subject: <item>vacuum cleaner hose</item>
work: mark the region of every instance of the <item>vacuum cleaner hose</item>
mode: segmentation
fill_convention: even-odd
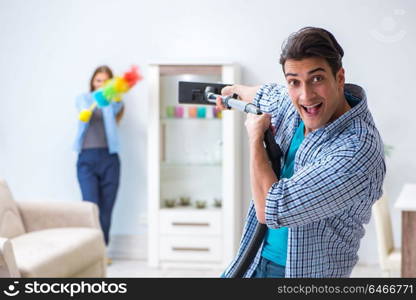
[[[259,249],[262,242],[265,236],[267,229],[266,225],[258,222],[252,237],[240,258],[237,262],[237,264],[234,270],[230,276],[232,278],[242,278],[247,271]],[[268,129],[265,133],[264,140],[266,151],[271,162],[273,170],[278,179],[280,178],[281,158],[282,154],[281,150],[279,146],[275,141],[273,133],[271,129]]]

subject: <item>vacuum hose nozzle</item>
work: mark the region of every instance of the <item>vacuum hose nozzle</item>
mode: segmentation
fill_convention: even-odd
[[[235,94],[231,96],[222,96],[214,92],[215,89],[209,86],[205,88],[205,96],[207,101],[212,103],[216,103],[216,98],[221,97],[223,105],[227,108],[232,108],[248,113],[256,114],[257,115],[261,115],[262,113],[258,107],[251,103],[243,102],[245,101],[238,100],[234,97],[238,96]]]

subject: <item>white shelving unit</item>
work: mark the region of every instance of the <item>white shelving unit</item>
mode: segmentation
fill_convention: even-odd
[[[231,261],[236,252],[242,231],[241,166],[241,135],[242,113],[230,110],[222,112],[222,118],[208,117],[196,118],[186,117],[186,112],[191,106],[178,104],[178,81],[188,81],[236,83],[240,81],[239,67],[231,63],[212,63],[180,64],[171,63],[167,64],[153,64],[149,66],[150,95],[149,99],[148,164],[148,265],[155,267],[167,264],[213,264],[224,267]],[[184,196],[191,197],[191,206],[177,206],[170,208],[165,206],[165,199],[177,199]],[[167,106],[183,106],[185,117],[176,118],[168,117]],[[206,208],[196,208],[194,204],[196,200],[204,200],[207,204]],[[214,198],[221,199],[222,205],[218,208],[214,204]],[[206,111],[212,110],[214,106],[205,106]]]

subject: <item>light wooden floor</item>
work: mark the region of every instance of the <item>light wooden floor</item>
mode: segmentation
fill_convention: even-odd
[[[223,270],[212,268],[191,268],[187,267],[183,268],[165,268],[161,269],[148,267],[146,260],[128,260],[114,259],[112,265],[108,266],[107,273],[107,277],[159,277],[157,278],[166,277],[195,277],[199,278],[204,277],[219,277]],[[377,265],[357,265],[354,269],[351,277],[382,277],[380,269]]]

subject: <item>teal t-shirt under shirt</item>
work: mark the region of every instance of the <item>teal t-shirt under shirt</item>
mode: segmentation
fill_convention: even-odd
[[[277,229],[273,229],[269,228],[266,233],[265,239],[265,243],[262,252],[262,256],[267,259],[277,264],[284,266],[286,265],[288,231],[288,227],[282,227]],[[294,161],[296,153],[304,138],[304,124],[302,120],[296,130],[285,159],[284,166],[281,173],[281,178],[289,178],[293,176],[294,170]]]

